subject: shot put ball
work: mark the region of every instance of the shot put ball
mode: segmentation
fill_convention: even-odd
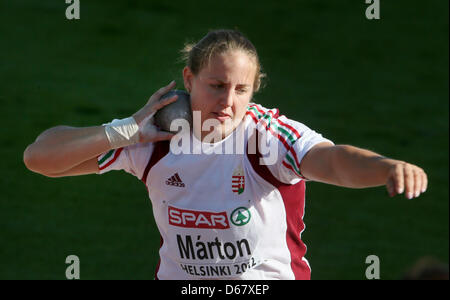
[[[158,110],[154,116],[155,120],[155,124],[162,130],[174,133],[177,133],[177,131],[171,131],[170,128],[171,122],[176,119],[185,119],[189,124],[192,129],[192,115],[190,99],[190,95],[186,91],[180,90],[172,90],[167,93],[160,98],[160,101],[178,94],[178,97],[176,101],[169,104]],[[182,129],[178,128],[180,130]]]

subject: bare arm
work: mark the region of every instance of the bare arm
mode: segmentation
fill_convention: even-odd
[[[36,140],[36,141],[27,147],[24,153],[24,162],[29,170],[45,175],[62,173],[71,169],[89,160],[94,159],[99,155],[111,149],[103,126],[79,128],[64,126],[59,126],[44,131]],[[87,169],[88,173],[98,173],[98,167]]]
[[[88,160],[70,169],[60,173],[57,173],[45,174],[45,176],[54,178],[59,177],[73,176],[84,175],[90,174],[99,173],[99,168],[97,160],[97,156],[93,158]]]
[[[428,182],[426,173],[419,167],[403,161],[391,159],[380,155],[371,151],[348,145],[335,145],[325,142],[314,146],[305,156],[302,161],[300,166],[302,174],[307,178],[317,181],[352,188],[364,188],[385,185],[388,191],[391,196],[405,192],[407,198],[417,197],[426,190]]]
[[[40,134],[35,141],[26,148],[23,157],[26,167],[32,171],[50,177],[57,177],[87,174],[98,173],[97,156],[111,149],[110,143],[106,134],[103,126],[84,127],[80,128],[65,126],[58,126],[49,129]],[[169,139],[174,135],[169,133],[158,130],[152,123],[152,116],[159,109],[175,101],[177,96],[159,101],[160,97],[176,86],[174,81],[167,86],[163,87],[151,96],[146,105],[136,112],[133,116],[139,127],[139,143],[150,142]]]

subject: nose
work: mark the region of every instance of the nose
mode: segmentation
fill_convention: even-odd
[[[220,100],[222,106],[227,107],[232,107],[234,102],[234,93],[233,89],[229,88],[229,89],[224,90],[224,92],[221,96],[221,102]]]

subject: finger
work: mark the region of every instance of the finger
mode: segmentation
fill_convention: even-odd
[[[422,172],[422,183],[421,192],[423,193],[427,190],[428,180],[427,176],[425,172]]]
[[[397,164],[395,168],[394,174],[395,190],[397,194],[402,194],[404,191],[404,175],[403,164]]]
[[[159,141],[170,140],[175,134],[169,132],[163,131],[158,131],[155,137],[154,141]]]
[[[153,106],[152,110],[156,111],[169,104],[174,102],[178,99],[178,95],[174,95],[174,96],[167,98],[164,99],[158,102]]]
[[[159,100],[161,97],[175,87],[176,84],[175,79],[168,84],[168,85],[161,88],[156,92],[153,94],[151,98],[155,98]]]
[[[420,169],[416,168],[414,170],[414,197],[419,197],[421,190],[422,182],[422,178]]]
[[[410,165],[408,164],[406,164],[404,168],[405,188],[405,194],[406,198],[411,199],[413,198],[414,194],[414,176],[413,171]]]
[[[391,177],[389,177],[389,178],[386,185],[387,190],[390,197],[394,197],[397,194],[395,188],[395,182],[393,178]]]
[[[156,103],[153,105],[152,105],[150,110],[148,110],[149,114],[143,119],[142,123],[144,123],[144,124],[154,116],[158,110],[167,105],[171,103],[176,101],[178,97],[179,96],[175,95],[173,96]]]

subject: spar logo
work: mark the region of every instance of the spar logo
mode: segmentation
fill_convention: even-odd
[[[240,208],[236,208],[231,214],[230,218],[232,223],[237,226],[241,226],[245,225],[249,222],[251,218],[251,214],[249,210],[247,208],[243,207],[238,207]]]
[[[182,209],[171,206],[168,206],[168,214],[169,224],[174,226],[188,228],[222,229],[229,229],[230,227],[226,211],[219,212],[201,211]],[[231,212],[230,219],[235,226],[242,226],[247,224],[251,218],[251,213],[246,207],[239,207]]]
[[[196,211],[192,210],[182,209],[170,206],[168,208],[169,224],[175,226],[189,228],[221,229],[226,229],[230,228],[227,215],[225,211],[221,212]]]

